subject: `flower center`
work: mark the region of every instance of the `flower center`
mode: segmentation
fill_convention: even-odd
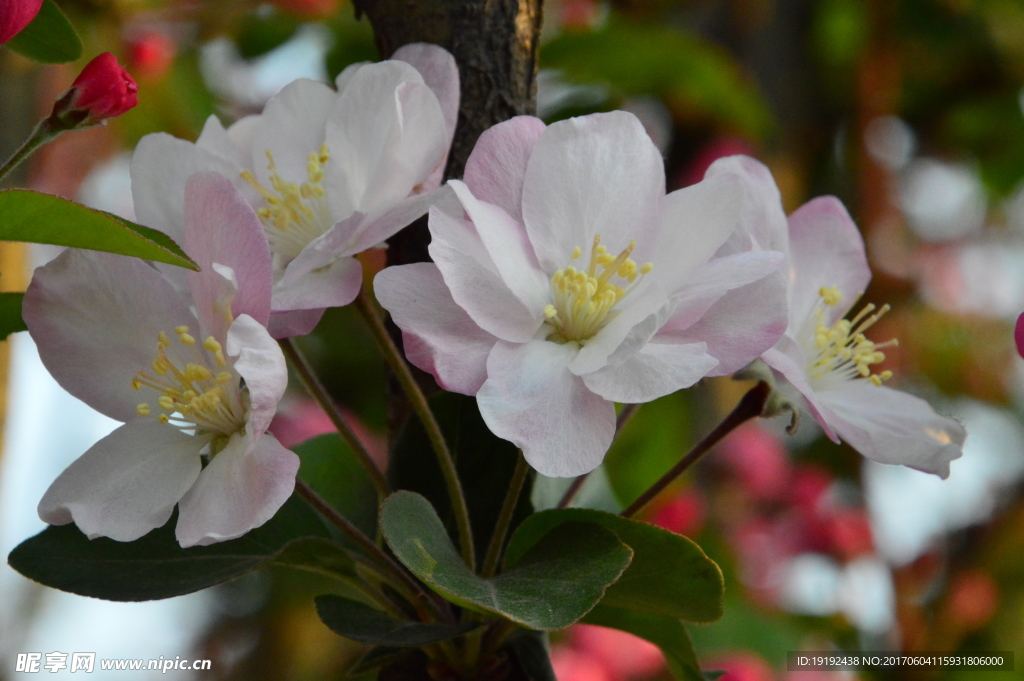
[[[266,204],[257,210],[270,244],[272,252],[288,260],[297,256],[310,242],[324,233],[333,225],[323,186],[323,167],[330,158],[327,145],[323,144],[317,153],[310,153],[307,162],[307,181],[300,184],[285,181],[279,174],[271,150],[266,151],[270,173],[270,189],[261,184],[250,170],[243,171],[240,176],[262,195]]]
[[[551,279],[554,301],[543,309],[551,330],[547,339],[559,343],[576,342],[583,344],[594,336],[618,314],[616,305],[636,288],[643,276],[653,270],[653,264],[647,263],[639,267],[629,256],[635,247],[635,241],[631,240],[628,246],[617,256],[611,255],[606,247],[600,244],[601,238],[598,234],[594,239],[588,267],[583,271],[571,266],[556,271]],[[570,258],[575,261],[582,255],[581,249],[577,245]]]
[[[878,344],[867,339],[864,333],[892,308],[887,304],[876,311],[875,305],[869,303],[852,319],[840,319],[830,327],[825,322],[826,308],[837,306],[842,298],[838,288],[833,286],[820,288],[821,304],[814,310],[813,345],[811,351],[807,353],[809,360],[808,372],[811,382],[818,387],[825,387],[833,382],[860,378],[867,379],[876,386],[891,378],[892,372],[888,370],[873,374],[871,367],[884,361],[885,357],[882,348],[898,345],[897,338]]]
[[[178,343],[173,346],[166,333],[162,331],[158,334],[157,355],[150,366],[150,371],[139,371],[131,381],[132,389],[140,390],[144,387],[157,391],[159,395],[156,403],[162,412],[157,415],[159,422],[201,435],[229,436],[244,428],[247,397],[237,375],[229,370],[221,345],[212,335],[198,347],[187,326],[178,326],[174,330]],[[152,416],[153,410],[149,403],[143,402],[135,408],[140,417]]]

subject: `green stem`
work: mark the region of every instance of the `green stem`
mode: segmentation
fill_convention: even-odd
[[[566,491],[557,506],[558,509],[563,509],[568,507],[572,500],[577,494],[588,477],[591,473],[586,473],[577,477]],[[623,429],[633,417],[640,405],[641,404],[626,404],[623,407],[617,419],[616,424],[615,438],[617,438]]]
[[[390,585],[410,602],[425,621],[436,619],[422,607],[424,603],[430,604],[438,615],[443,613],[437,605],[409,574],[360,530],[331,506],[300,478],[295,479],[295,492],[357,544],[371,561],[365,564],[386,579]]]
[[[368,324],[383,355],[421,421],[436,454],[446,485],[457,527],[462,558],[471,571],[475,571],[475,554],[468,510],[455,465],[439,425],[424,394],[397,347],[392,340],[364,287],[356,300],[356,306]]]
[[[722,439],[740,425],[750,419],[761,415],[767,400],[771,393],[771,387],[766,382],[760,382],[748,391],[731,413],[688,454],[630,505],[621,515],[625,517],[633,516]]]
[[[390,488],[383,474],[373,460],[367,448],[345,419],[318,378],[305,358],[291,339],[284,339],[280,341],[282,350],[292,364],[306,389],[319,404],[340,434],[350,446],[361,464],[365,468],[381,499],[390,494]]]
[[[488,547],[480,576],[485,579],[492,577],[496,571],[505,541],[517,503],[521,494],[529,469],[529,465],[520,451],[510,485],[498,517],[495,528]]]
[[[38,123],[30,136],[23,144],[7,161],[0,169],[0,182],[4,179],[11,171],[40,147],[59,136],[65,129],[55,130],[50,117]]]

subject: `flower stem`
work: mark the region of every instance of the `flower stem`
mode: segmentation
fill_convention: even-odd
[[[480,576],[486,580],[495,574],[509,528],[529,470],[529,465],[520,451],[510,485],[498,517],[495,528],[488,547]]]
[[[437,613],[442,612],[416,581],[398,564],[360,530],[331,506],[300,478],[295,479],[295,491],[322,515],[358,545],[373,562],[368,566],[379,573],[382,568],[381,577],[390,576],[389,584],[410,602],[425,619],[432,619],[423,608],[423,603],[429,603]]]
[[[305,358],[291,339],[284,339],[279,341],[282,350],[292,364],[306,389],[316,400],[327,415],[339,433],[351,447],[357,458],[366,470],[381,499],[390,494],[390,488],[383,474],[373,460],[366,446],[354,431],[339,410]]]
[[[5,178],[11,171],[40,147],[59,136],[65,130],[53,128],[52,118],[48,117],[37,124],[29,138],[23,144],[0,168],[0,182]]]
[[[590,473],[586,473],[577,477],[566,491],[557,506],[558,509],[563,509],[568,507],[572,500],[580,490]],[[617,437],[628,423],[639,408],[640,404],[626,404],[623,407],[616,421],[616,426],[615,437]]]
[[[668,472],[635,500],[621,515],[625,517],[633,516],[722,439],[740,425],[751,418],[761,415],[771,391],[770,386],[764,382],[760,382],[747,392],[731,413],[710,433]]]
[[[468,510],[455,465],[439,425],[422,390],[416,381],[408,365],[391,338],[367,293],[365,287],[356,299],[356,306],[368,324],[383,355],[421,421],[437,456],[446,485],[457,527],[462,558],[471,571],[475,571],[475,554]]]

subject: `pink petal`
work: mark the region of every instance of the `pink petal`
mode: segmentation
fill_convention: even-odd
[[[839,388],[820,392],[819,397],[835,414],[830,423],[839,435],[864,456],[880,463],[903,465],[937,475],[945,480],[949,474],[949,462],[961,456],[966,433],[959,421],[938,415],[926,401],[898,390],[876,386],[865,380],[854,380]]]
[[[444,118],[446,133],[445,153],[428,179],[423,182],[423,190],[432,190],[439,186],[441,182],[449,148],[451,144],[458,118],[460,97],[460,84],[458,68],[453,56],[445,49],[431,43],[409,43],[397,49],[390,59],[403,61],[410,64],[422,75],[424,82],[434,94],[440,106]]]
[[[357,296],[362,285],[362,268],[360,262],[352,257],[335,257],[325,264],[310,268],[312,259],[303,258],[305,251],[289,263],[281,280],[273,287],[273,313],[344,306],[352,302]]]
[[[494,336],[514,342],[525,342],[531,340],[543,322],[543,310],[528,310],[516,297],[504,282],[473,225],[463,220],[456,219],[434,207],[429,212],[429,227],[433,238],[427,250],[438,267],[455,302],[466,311],[476,324]]]
[[[44,365],[63,388],[102,413],[120,421],[129,421],[137,417],[135,405],[155,399],[155,393],[131,389],[132,380],[140,370],[148,371],[157,354],[158,332],[171,333],[177,325],[194,326],[196,321],[188,306],[188,301],[153,267],[138,259],[101,252],[68,249],[48,264],[37,269],[24,298],[23,315]]]
[[[267,522],[292,494],[300,461],[295,454],[281,446],[271,434],[265,434],[254,441],[250,435],[235,434],[224,449],[216,455],[181,501],[176,533],[179,544],[184,548],[199,545],[205,545],[236,538]]]
[[[826,316],[826,323],[831,324],[843,316],[850,308],[859,294],[864,292],[871,278],[864,248],[863,239],[842,203],[834,197],[824,195],[805,204],[790,216],[789,223],[793,273],[790,306],[790,323],[797,327],[808,318],[819,301],[821,287],[838,286],[842,296],[840,304],[831,310],[831,316]]]
[[[788,254],[789,229],[779,190],[769,169],[762,163],[748,156],[736,155],[717,160],[708,168],[705,177],[730,176],[738,180],[744,192],[739,227],[726,244],[727,250],[723,254],[755,249],[777,251]]]
[[[623,403],[645,403],[691,386],[710,372],[718,363],[716,359],[708,354],[704,343],[681,344],[647,343],[643,348],[622,362],[583,376],[587,388],[607,400]]]
[[[123,425],[98,442],[68,467],[51,485],[39,503],[38,512],[41,519],[50,524],[59,525],[75,522],[80,530],[91,539],[103,536],[119,541],[133,541],[167,522],[175,505],[194,483],[201,469],[199,452],[208,440],[187,435],[172,426],[149,419]]]
[[[487,379],[476,395],[481,414],[492,433],[519,446],[531,466],[544,475],[551,477],[571,477],[587,473],[599,466],[612,442],[615,429],[615,404],[591,392],[580,378],[569,372],[568,365],[576,351],[572,346],[543,341],[515,344],[499,341],[491,352],[487,364]]]
[[[560,121],[549,126],[537,142],[529,160],[524,181],[522,202],[524,223],[540,263],[545,271],[552,272],[569,265],[573,249],[579,246],[586,254],[598,233],[611,253],[619,253],[634,238],[637,242],[635,261],[649,260],[660,201],[665,192],[664,164],[661,155],[636,117],[628,112],[614,111]]]
[[[272,337],[276,339],[281,339],[309,334],[314,330],[326,309],[310,309],[279,313],[272,313],[267,328]]]
[[[807,375],[807,360],[803,351],[794,340],[787,335],[783,335],[774,347],[764,352],[760,358],[777,373],[777,377],[781,379],[777,388],[797,406],[801,406],[819,423],[826,435],[835,443],[839,443],[838,437],[830,424],[835,420],[832,411],[822,401],[819,395],[811,388]]]
[[[273,339],[265,328],[252,318],[243,314],[234,321],[227,333],[226,348],[228,356],[237,357],[233,367],[244,380],[250,396],[249,433],[256,438],[264,432],[275,414],[278,403],[286,390],[288,379],[287,368],[283,354],[277,342]]]
[[[379,302],[391,315],[397,326],[402,329],[405,355],[417,367],[432,374],[443,389],[468,395],[475,395],[487,377],[486,364],[487,358],[497,339],[479,327],[462,308],[455,303],[437,267],[430,262],[385,268],[374,279],[374,291]]]
[[[201,268],[201,272],[189,272],[189,280],[202,328],[219,338],[225,321],[223,312],[215,309],[221,277],[213,267],[215,263],[232,269],[238,289],[231,306],[232,317],[247,313],[263,325],[269,320],[272,278],[270,249],[259,219],[231,181],[214,173],[198,173],[189,178],[185,195],[185,250]]]
[[[552,288],[549,278],[540,268],[524,227],[517,222],[499,207],[477,200],[464,183],[454,180],[448,183],[459,199],[503,281],[528,310],[542,311],[552,299]]]
[[[517,222],[522,222],[522,195],[528,161],[537,142],[547,127],[540,119],[530,116],[517,116],[494,126],[482,133],[467,161],[464,176],[465,183],[478,199],[500,207]]]

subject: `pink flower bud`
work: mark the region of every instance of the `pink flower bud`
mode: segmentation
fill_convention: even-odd
[[[1015,331],[1014,335],[1016,347],[1019,354],[1024,358],[1024,312],[1018,318],[1015,327]]]
[[[42,5],[42,0],[3,0],[0,4],[0,44],[6,43],[26,27],[37,15]]]
[[[111,53],[107,52],[97,56],[85,67],[67,92],[55,105],[53,115],[73,127],[92,125],[121,114],[136,106],[138,99],[138,87],[134,80]]]

